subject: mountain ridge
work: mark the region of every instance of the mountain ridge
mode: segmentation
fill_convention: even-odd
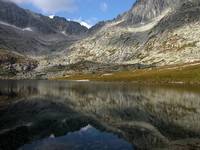
[[[62,17],[55,16],[52,19],[47,16],[41,15],[43,14],[36,13],[26,9],[20,8],[19,6],[12,2],[3,0],[0,0],[1,3],[0,8],[0,20],[16,26],[22,28],[32,27],[36,27],[39,32],[46,34],[54,33],[60,31],[66,31],[63,29],[67,28],[71,24],[79,25],[78,27],[77,25],[77,30],[81,30],[80,31],[76,33],[79,33],[88,31],[86,27],[81,25],[77,22],[71,21],[69,21]],[[68,34],[72,34],[74,33],[70,33]],[[67,30],[72,30],[70,29],[69,29]],[[58,31],[55,30],[57,29]]]
[[[48,54],[54,51],[58,51],[69,45],[73,42],[82,38],[87,35],[88,29],[78,23],[73,21],[69,21],[64,18],[56,16],[52,19],[47,16],[32,12],[32,11],[21,8],[12,2],[7,1],[3,0],[0,0],[0,33],[1,31],[0,38],[0,48],[7,49],[7,50],[16,51],[22,54],[31,55],[37,55],[44,54],[42,55]]]

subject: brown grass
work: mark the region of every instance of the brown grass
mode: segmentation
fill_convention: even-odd
[[[135,70],[131,71],[114,72],[110,75],[105,75],[101,73],[91,74],[77,74],[71,75],[64,77],[60,77],[54,78],[52,79],[61,80],[81,80],[100,81],[134,81],[138,82],[155,83],[185,83],[196,84],[200,84],[200,65],[198,64],[183,64],[185,65],[173,66],[168,67],[170,66],[160,68],[148,69]]]

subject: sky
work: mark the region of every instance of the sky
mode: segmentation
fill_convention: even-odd
[[[116,17],[120,14],[130,9],[133,4],[136,0],[8,0],[14,2],[20,6],[24,8],[29,9],[35,12],[45,14],[43,15],[52,16],[54,15],[64,17],[69,20],[72,20],[80,22],[83,25],[90,27],[100,21],[112,19]]]

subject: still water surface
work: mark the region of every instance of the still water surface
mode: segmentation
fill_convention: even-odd
[[[168,149],[187,148],[200,149],[200,87],[179,85],[163,86],[158,86],[139,85],[131,83],[114,83],[92,82],[78,82],[56,81],[0,81],[0,149],[5,150],[21,149],[22,150],[54,150],[58,149],[83,150],[124,150],[145,149],[164,148]]]

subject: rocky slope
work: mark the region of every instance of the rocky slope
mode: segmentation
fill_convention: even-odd
[[[199,39],[200,35],[200,8],[198,0],[186,0],[182,1],[172,0],[151,0],[147,1],[143,0],[138,0],[133,6],[131,10],[118,17],[112,21],[105,22],[97,26],[97,30],[88,37],[70,46],[70,54],[68,53],[64,56],[59,58],[59,62],[72,63],[82,60],[87,60],[96,62],[117,63],[128,63],[133,64],[135,63],[146,64],[167,65],[174,64],[198,61],[200,57],[199,49],[200,43]]]
[[[11,78],[15,77],[18,73],[20,73],[24,74],[28,72],[32,72],[38,65],[38,63],[37,61],[30,58],[28,58],[20,54],[15,52],[11,52],[3,49],[0,49],[0,78]]]

